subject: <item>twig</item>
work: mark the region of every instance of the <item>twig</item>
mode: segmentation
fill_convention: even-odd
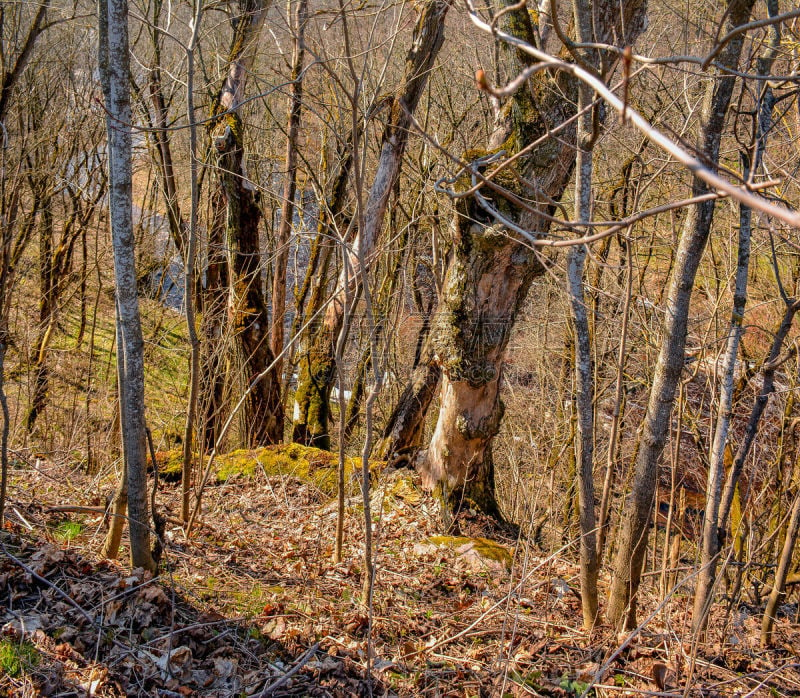
[[[98,507],[74,505],[63,505],[57,506],[49,507],[43,511],[47,514],[54,513],[93,513],[106,515],[107,509],[104,507]]]
[[[305,665],[319,648],[319,643],[316,643],[306,651],[289,671],[288,671],[279,679],[263,689],[257,698],[263,698],[271,694],[277,689],[283,686],[295,674]]]

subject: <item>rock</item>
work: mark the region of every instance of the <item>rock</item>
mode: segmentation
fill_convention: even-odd
[[[473,538],[462,536],[432,536],[415,545],[415,552],[420,555],[440,548],[449,548],[472,569],[478,572],[486,571],[501,573],[510,570],[513,560],[512,551],[507,547],[489,539],[480,537]]]

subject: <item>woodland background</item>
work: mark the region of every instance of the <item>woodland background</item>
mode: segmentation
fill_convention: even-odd
[[[305,0],[74,3],[48,0],[0,4],[0,401],[2,405],[3,631],[0,659],[7,691],[28,694],[399,695],[797,695],[797,542],[800,525],[798,291],[799,9],[777,0],[465,3],[438,1],[316,4]]]

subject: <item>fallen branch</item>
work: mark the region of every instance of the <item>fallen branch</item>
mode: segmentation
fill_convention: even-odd
[[[263,689],[257,698],[263,698],[272,694],[276,690],[286,684],[292,676],[298,672],[311,658],[319,648],[319,643],[316,643],[306,651],[289,671],[288,671],[279,679]]]

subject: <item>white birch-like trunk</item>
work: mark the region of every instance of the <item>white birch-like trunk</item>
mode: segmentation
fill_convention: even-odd
[[[106,86],[110,195],[109,203],[113,251],[119,344],[117,350],[121,354],[119,379],[121,404],[120,409],[123,456],[127,473],[128,511],[132,566],[155,570],[155,565],[150,548],[146,469],[144,378],[144,348],[138,302],[132,217],[132,159],[129,44],[128,39],[128,5],[126,0],[106,0],[105,11],[100,13],[101,31],[107,35],[107,54],[99,56]]]

